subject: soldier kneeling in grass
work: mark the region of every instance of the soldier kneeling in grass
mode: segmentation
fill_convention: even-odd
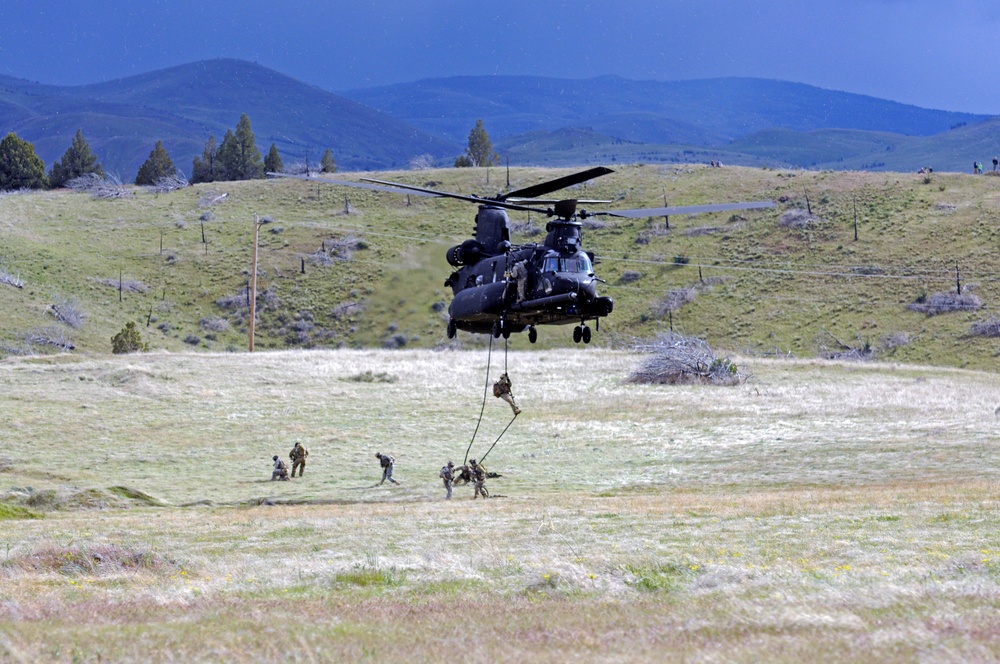
[[[288,470],[285,462],[276,455],[273,456],[274,463],[271,481],[280,480],[288,481],[289,479]]]

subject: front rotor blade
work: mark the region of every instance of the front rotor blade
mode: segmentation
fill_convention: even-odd
[[[541,183],[522,189],[498,196],[498,200],[503,201],[513,197],[524,198],[534,198],[540,196],[614,172],[613,170],[605,167],[596,167],[591,169],[566,176],[553,180]]]
[[[650,216],[661,216],[685,214],[695,214],[735,210],[771,208],[777,207],[770,201],[759,201],[757,202],[746,202],[719,204],[713,204],[693,206],[680,206],[624,210],[593,212],[588,212],[588,216],[595,216],[602,215],[629,218],[638,218]]]
[[[365,183],[338,180],[309,175],[302,175],[268,172],[266,176],[280,178],[290,178],[343,186],[395,193],[408,193],[397,189]],[[435,194],[419,192],[413,192],[417,195],[429,197]]]
[[[490,205],[512,210],[529,211],[544,214],[548,213],[547,209],[509,203],[502,201],[474,196],[470,196],[429,189],[393,182],[362,178],[364,182],[372,183],[386,187],[384,191],[393,191],[397,193],[416,192],[426,196],[444,197],[476,203],[482,205]]]

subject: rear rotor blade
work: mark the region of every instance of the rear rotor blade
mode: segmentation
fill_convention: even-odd
[[[614,172],[613,170],[605,167],[596,167],[591,169],[566,176],[553,180],[541,183],[522,189],[499,195],[496,199],[502,201],[512,198],[534,198],[540,196]]]
[[[363,182],[381,185],[387,191],[393,191],[397,193],[417,192],[426,196],[444,197],[476,203],[482,205],[490,205],[515,210],[535,212],[543,214],[549,213],[546,209],[509,203],[493,199],[464,195],[418,187],[406,184],[362,178]]]
[[[777,206],[772,201],[759,201],[757,202],[745,202],[688,206],[680,206],[610,211],[587,212],[587,216],[608,216],[628,218],[638,218],[650,216],[661,216],[685,214],[695,214],[735,210],[773,208]]]

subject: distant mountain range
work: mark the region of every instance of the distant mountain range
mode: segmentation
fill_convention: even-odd
[[[200,154],[210,134],[218,140],[247,112],[262,152],[275,142],[286,163],[309,159],[314,164],[329,147],[343,170],[405,169],[413,158],[424,154],[439,165],[448,165],[463,151],[470,128],[481,117],[501,155],[516,165],[573,165],[620,162],[669,163],[720,160],[726,163],[761,166],[906,171],[930,164],[938,170],[969,170],[973,160],[988,161],[1000,150],[1000,121],[989,116],[925,109],[870,97],[780,81],[738,78],[667,82],[632,81],[616,77],[574,80],[527,77],[459,77],[332,93],[246,61],[222,59],[203,61],[100,84],[64,87],[0,76],[0,127],[34,143],[47,167],[64,152],[80,127],[106,169],[130,181],[158,139],[163,141],[178,167],[189,173],[193,157]]]

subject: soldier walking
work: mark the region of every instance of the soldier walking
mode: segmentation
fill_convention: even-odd
[[[374,456],[380,460],[380,464],[383,470],[383,474],[382,479],[379,484],[383,484],[387,479],[394,484],[399,484],[399,482],[393,479],[392,475],[394,467],[394,458],[390,455],[377,452]]]
[[[485,488],[486,470],[485,466],[477,463],[476,459],[470,459],[469,466],[474,482],[474,495],[473,499],[477,499],[480,494],[485,500],[488,496]]]
[[[508,403],[511,407],[515,416],[519,415],[521,411],[517,406],[511,391],[512,383],[507,373],[505,371],[495,383],[493,387],[494,397],[502,399]]]
[[[298,469],[300,479],[303,475],[306,464],[306,458],[309,453],[307,449],[298,442],[297,441],[289,454],[289,457],[292,462],[291,477],[295,478],[296,469]]]
[[[454,465],[452,461],[448,461],[447,465],[443,466],[440,472],[440,476],[443,480],[444,486],[447,492],[446,499],[451,499],[452,495],[454,480]]]
[[[529,274],[526,262],[522,260],[514,264],[510,271],[510,276],[516,280],[517,290],[517,302],[525,301],[526,293],[527,281]]]
[[[274,463],[271,481],[282,480],[286,481],[289,480],[288,471],[285,462],[276,455],[273,456]]]

